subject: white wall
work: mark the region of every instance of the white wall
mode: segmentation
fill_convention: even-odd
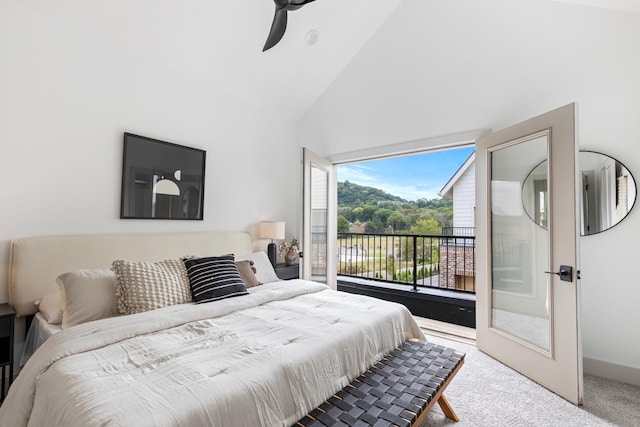
[[[6,283],[9,243],[11,239],[36,235],[163,231],[244,230],[254,233],[256,223],[262,219],[285,220],[287,237],[299,236],[299,151],[294,121],[256,108],[203,80],[183,78],[170,67],[148,62],[135,50],[114,48],[103,41],[117,37],[117,26],[108,34],[100,34],[101,39],[90,31],[77,33],[78,21],[91,28],[85,13],[63,3],[51,5],[50,16],[24,8],[0,19],[0,173],[2,185],[0,189],[0,303],[8,300]],[[119,220],[123,135],[126,131],[207,150],[204,221]],[[264,249],[267,242],[258,241],[255,249]],[[17,336],[22,334],[20,321]],[[109,29],[109,22],[100,22]]]
[[[640,58],[637,51],[640,38],[640,15],[538,0],[459,0],[439,1],[405,0],[299,123],[300,143],[323,155],[328,155],[482,128],[499,129],[571,102],[577,102],[579,107],[579,135],[581,148],[604,152],[624,162],[636,179],[640,179]],[[632,368],[640,385],[640,342],[637,338],[637,328],[640,323],[640,290],[632,267],[637,263],[634,236],[640,235],[640,216],[637,206],[623,222],[611,230],[581,240],[583,341],[585,358]]]

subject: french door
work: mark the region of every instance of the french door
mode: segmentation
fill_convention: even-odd
[[[336,289],[336,278],[337,204],[336,179],[333,164],[303,147],[303,239],[302,278],[328,284],[331,288]]]
[[[579,233],[576,209],[579,199],[576,184],[575,104],[571,104],[519,124],[483,137],[476,141],[476,259],[477,265],[476,320],[477,344],[480,349],[575,404],[582,404],[582,361],[579,319],[579,304],[577,240]]]

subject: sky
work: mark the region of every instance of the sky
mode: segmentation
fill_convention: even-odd
[[[449,150],[363,162],[347,164],[337,166],[337,174],[339,182],[347,181],[361,185],[373,187],[410,201],[414,201],[422,198],[427,199],[439,198],[438,193],[466,160],[474,150],[473,146]]]

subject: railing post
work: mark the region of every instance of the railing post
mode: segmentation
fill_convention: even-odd
[[[417,291],[417,270],[418,272],[417,265],[417,236],[413,236],[413,287],[414,291]]]

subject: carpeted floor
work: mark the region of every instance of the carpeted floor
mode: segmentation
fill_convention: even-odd
[[[429,341],[457,349],[466,353],[465,363],[444,394],[461,420],[457,423],[445,418],[437,404],[433,408],[422,427],[433,426],[492,426],[529,426],[533,427],[552,426],[564,427],[609,426],[640,426],[640,387],[629,385],[591,376],[584,376],[584,406],[576,406],[481,352],[469,341],[465,342],[450,340],[440,336],[426,335]]]

